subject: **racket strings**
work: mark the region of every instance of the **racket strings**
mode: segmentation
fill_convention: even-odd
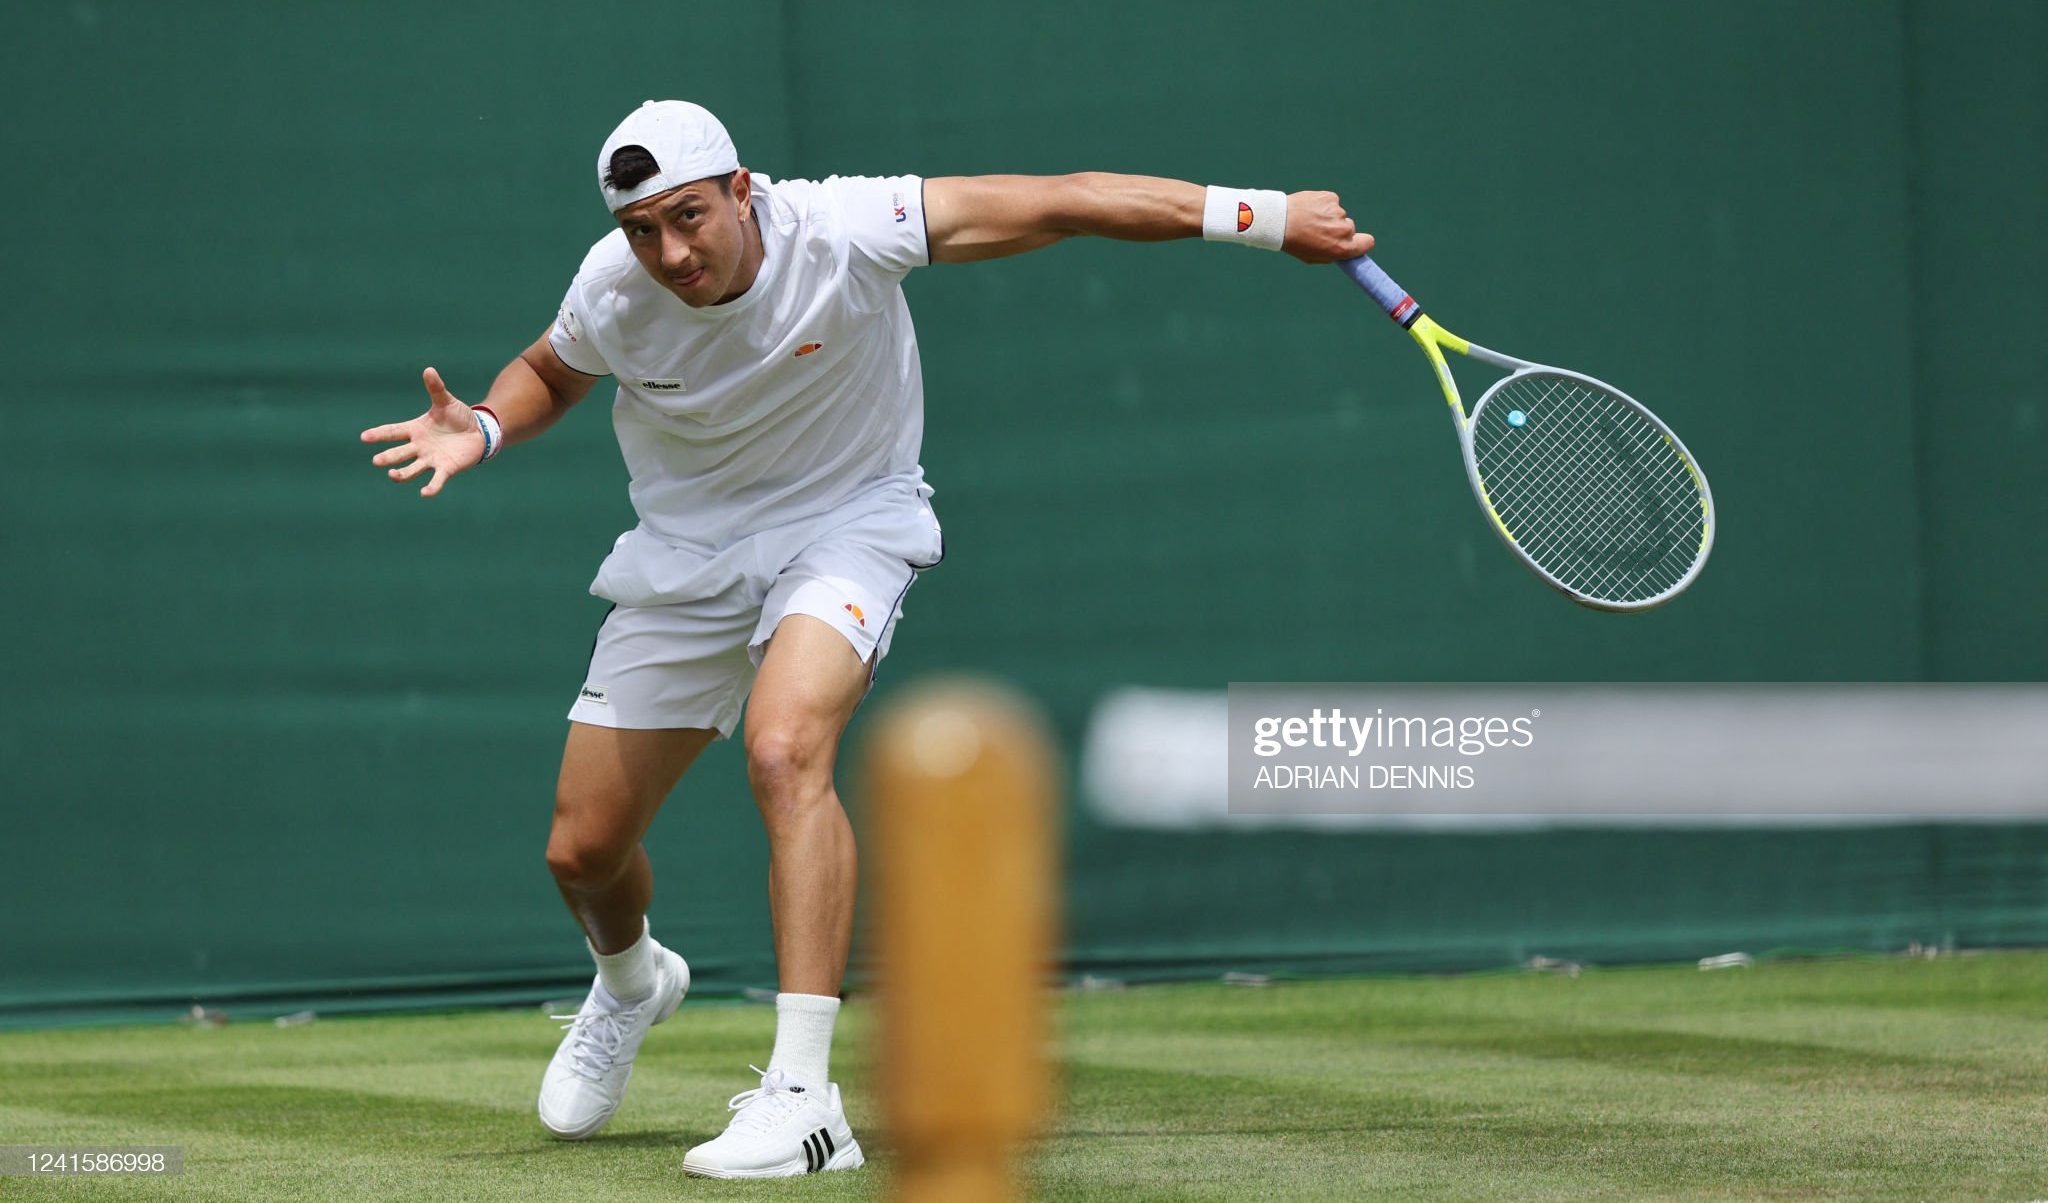
[[[1611,512],[1626,512],[1627,463],[1651,451],[1663,436],[1653,427],[1628,433],[1588,425],[1579,429],[1571,442],[1564,447],[1564,455],[1575,458],[1581,467],[1581,476],[1576,480],[1531,474],[1529,464],[1510,460],[1500,470],[1511,486],[1526,477],[1544,504],[1554,507],[1564,504],[1566,488],[1577,488]],[[1582,506],[1578,524],[1553,533],[1560,539],[1582,538],[1595,534],[1590,524],[1598,511]],[[1528,460],[1528,452],[1542,445],[1531,439],[1522,443],[1520,460]],[[1552,401],[1559,389],[1553,385],[1538,401]],[[1681,479],[1672,483],[1681,489],[1685,482]],[[1596,435],[1605,436],[1605,447]],[[1639,522],[1636,534],[1644,533]],[[1675,495],[1669,501],[1681,500]]]
[[[1587,421],[1585,398],[1553,385],[1539,398],[1519,398],[1528,404],[1544,404],[1551,440],[1521,440],[1519,455],[1496,471],[1502,506],[1519,526],[1518,542],[1557,576],[1582,592],[1624,602],[1652,596],[1666,584],[1658,575],[1682,574],[1690,561],[1663,554],[1678,549],[1661,517],[1690,500],[1683,495],[1684,481],[1661,481],[1631,471],[1631,462],[1656,448],[1663,438],[1660,431],[1617,429],[1614,425]],[[1568,463],[1574,478],[1547,474]]]
[[[1648,451],[1655,445],[1648,440],[1608,447],[1583,436],[1563,450],[1576,459],[1580,476],[1571,483],[1552,482],[1524,499],[1511,488],[1506,491],[1508,505],[1518,513],[1532,558],[1537,558],[1586,593],[1618,601],[1639,600],[1655,593],[1671,581],[1683,572],[1689,561],[1676,558],[1677,544],[1668,537],[1668,525],[1657,521],[1657,510],[1668,510],[1688,500],[1670,489],[1660,497],[1654,487],[1646,491],[1642,479],[1630,480],[1627,456]],[[1534,506],[1548,506],[1556,528],[1532,527],[1526,513]]]
[[[1694,473],[1658,424],[1633,404],[1577,378],[1534,371],[1505,381],[1481,408],[1473,432],[1475,462],[1490,503],[1518,546],[1538,565],[1570,589],[1590,597],[1618,602],[1646,601],[1678,584],[1692,567],[1704,535],[1700,492]],[[1519,426],[1510,421],[1511,412],[1523,415]]]

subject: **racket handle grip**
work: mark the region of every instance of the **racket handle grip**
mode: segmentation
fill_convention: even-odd
[[[1420,307],[1408,293],[1396,283],[1367,255],[1336,263],[1352,280],[1378,303],[1388,315],[1405,329],[1421,316]]]

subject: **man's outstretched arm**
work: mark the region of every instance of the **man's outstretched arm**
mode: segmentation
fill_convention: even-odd
[[[544,432],[585,395],[599,378],[568,368],[549,345],[549,334],[545,333],[502,370],[479,407],[466,405],[451,394],[434,368],[425,369],[422,379],[431,401],[428,410],[410,421],[375,427],[361,432],[363,442],[394,442],[402,444],[373,456],[372,464],[386,468],[389,478],[403,484],[430,470],[433,474],[421,490],[422,496],[435,496],[451,477],[483,461],[487,444],[475,410],[486,409],[495,417],[494,431],[504,444],[522,441]],[[499,447],[494,443],[488,450],[494,455]]]
[[[924,205],[932,262],[969,262],[1022,253],[1080,234],[1136,241],[1159,241],[1203,235],[1207,189],[1193,183],[1155,177],[1089,172],[1063,176],[985,176],[932,178],[925,182]],[[1371,235],[1359,233],[1334,192],[1299,192],[1287,196],[1283,250],[1306,262],[1323,263],[1365,255],[1374,246]]]

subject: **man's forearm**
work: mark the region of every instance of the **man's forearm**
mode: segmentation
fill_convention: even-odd
[[[1136,241],[1161,241],[1201,235],[1205,188],[1189,182],[1157,177],[1094,172],[1058,177],[1053,221],[1066,233]]]
[[[1092,235],[1129,240],[1158,241],[1200,235],[1205,189],[1187,182],[1152,177],[1089,172],[1063,176],[1026,176],[1004,175],[941,178],[927,181],[924,202],[934,262],[973,262],[1035,250],[1075,235]]]
[[[528,361],[524,354],[511,360],[494,380],[482,405],[488,407],[499,420],[507,444],[521,442],[537,436],[549,428],[574,404],[574,400],[558,394]]]
[[[1079,235],[1148,242],[1200,237],[1286,251],[1307,262],[1326,262],[1367,253],[1372,239],[1359,233],[1334,193],[1211,188],[1180,180],[1102,172],[1084,172],[1061,176],[1002,175],[928,178],[923,199],[932,262],[972,262],[1028,252]]]

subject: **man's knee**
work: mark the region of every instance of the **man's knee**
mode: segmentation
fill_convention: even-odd
[[[554,819],[545,857],[551,873],[561,885],[573,888],[599,888],[609,885],[627,870],[639,842],[624,825],[605,821],[602,817],[628,808],[563,787],[558,788]]]
[[[771,724],[748,732],[746,744],[748,774],[758,805],[771,826],[780,819],[800,816],[815,806],[836,802],[832,794],[829,770],[833,750],[827,741],[811,737],[792,726]]]
[[[623,875],[630,863],[636,845],[617,846],[606,841],[563,832],[559,828],[547,844],[546,859],[550,872],[561,886],[576,889],[597,889],[607,886]]]

